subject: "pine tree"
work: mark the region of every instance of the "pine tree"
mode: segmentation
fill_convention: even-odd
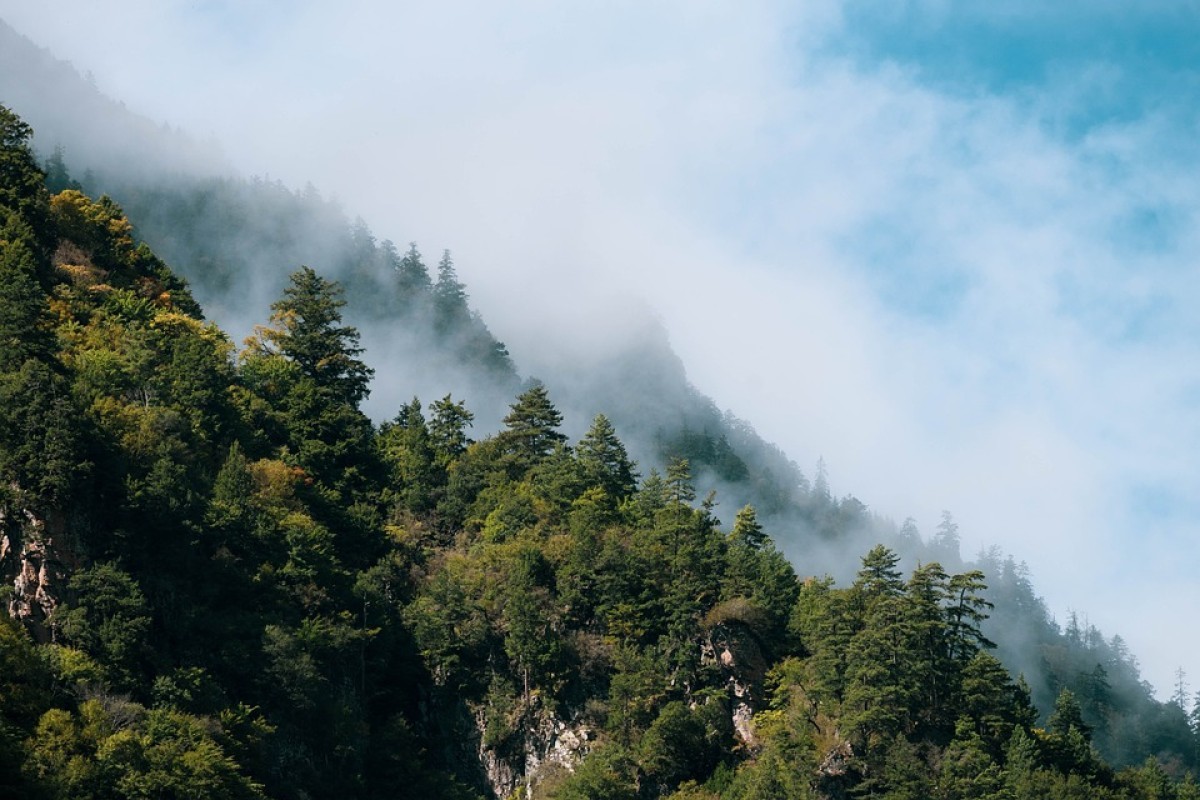
[[[57,145],[52,154],[47,160],[45,166],[46,177],[45,182],[49,193],[57,193],[69,189],[82,190],[80,184],[71,178],[65,163],[65,153],[62,145]]]
[[[691,474],[689,460],[680,458],[675,458],[668,464],[665,481],[666,497],[669,502],[676,506],[687,506],[695,500],[696,493]]]
[[[933,539],[931,545],[936,557],[951,568],[961,563],[959,528],[949,511],[943,511]]]
[[[0,104],[0,210],[7,210],[25,221],[32,229],[38,257],[48,256],[53,244],[54,234],[49,218],[48,193],[44,185],[45,177],[38,165],[29,143],[33,133],[32,128],[6,107]]]
[[[819,503],[828,503],[831,499],[831,493],[828,481],[827,469],[823,457],[819,457],[817,463],[815,473],[815,478],[812,491],[814,496]]]
[[[753,506],[747,505],[737,512],[734,525],[730,535],[732,541],[743,545],[753,550],[762,549],[768,538],[757,519],[757,515]]]
[[[418,398],[414,397],[410,403],[402,405],[394,420],[383,424],[376,439],[381,458],[391,475],[387,494],[397,499],[403,507],[415,512],[426,512],[436,503],[435,490],[446,482],[444,466],[438,463],[428,427]]]
[[[18,487],[37,500],[35,507],[56,506],[68,499],[72,489],[92,467],[85,458],[85,439],[81,430],[81,414],[72,401],[69,383],[46,363],[30,358],[18,370],[0,375],[0,485]]]
[[[410,300],[428,293],[432,287],[430,276],[415,242],[414,241],[396,266],[397,279],[397,285],[402,297]]]
[[[596,416],[591,427],[575,449],[588,486],[601,488],[613,501],[620,501],[631,495],[636,487],[636,473],[623,444],[617,437],[611,422],[602,414]]]
[[[445,331],[457,328],[469,320],[470,316],[465,287],[459,280],[449,250],[445,250],[439,264],[437,281],[433,288],[435,323],[439,330]]]
[[[27,359],[36,358],[48,361],[56,347],[49,326],[46,293],[39,281],[39,266],[32,229],[14,214],[9,214],[6,222],[0,230],[0,371],[17,370]]]
[[[1065,737],[1072,729],[1078,730],[1086,739],[1090,739],[1091,729],[1083,720],[1081,707],[1073,693],[1068,689],[1062,689],[1056,699],[1054,709],[1047,722],[1047,729],[1051,732]]]
[[[862,560],[862,567],[858,573],[855,587],[859,588],[870,597],[882,595],[895,595],[900,593],[903,587],[900,572],[897,568],[899,556],[883,544],[875,546]]]
[[[965,573],[952,575],[948,587],[948,606],[946,610],[948,626],[950,657],[963,662],[972,658],[979,648],[992,648],[996,645],[983,634],[980,627],[994,605],[983,595],[987,588],[982,571],[974,570]]]
[[[429,432],[432,445],[445,465],[458,458],[472,442],[465,432],[473,424],[474,416],[466,407],[465,402],[453,400],[451,394],[432,403],[430,408],[432,415],[429,424]]]
[[[566,438],[558,429],[563,420],[562,414],[555,408],[544,385],[537,384],[519,396],[510,408],[510,413],[503,419],[506,429],[498,437],[507,453],[513,458],[516,465],[522,472],[546,457],[558,443],[565,442]]]
[[[290,275],[290,285],[285,289],[283,298],[273,304],[272,326],[259,331],[260,339],[276,348],[277,352],[296,364],[303,375],[311,379],[320,390],[331,395],[334,400],[355,406],[369,394],[369,383],[375,372],[357,357],[362,354],[357,328],[341,325],[342,318],[340,309],[345,305],[340,285],[323,278],[310,267],[305,266]]]

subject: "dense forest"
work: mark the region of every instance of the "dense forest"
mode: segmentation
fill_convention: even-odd
[[[914,798],[1195,797],[1200,738],[1183,681],[1171,702],[1157,703],[1123,644],[1072,618],[1062,628],[1049,617],[1020,564],[996,551],[964,562],[949,513],[927,542],[914,525],[879,520],[854,496],[834,497],[822,465],[811,482],[779,452],[692,389],[662,339],[617,359],[562,405],[554,381],[521,381],[513,358],[473,311],[449,253],[431,274],[418,248],[382,243],[313,192],[228,177],[157,182],[92,173],[74,180],[61,151],[35,155],[29,126],[0,107],[0,571],[11,590],[0,626],[0,794],[50,798],[201,797]],[[362,409],[373,383],[360,329],[449,370],[466,392],[403,401],[377,425]],[[258,309],[262,323],[239,349],[200,307],[253,301],[247,281],[275,294]],[[246,256],[270,251],[292,263],[282,271]],[[579,420],[579,393],[609,405]],[[506,411],[476,413],[504,391]],[[414,392],[438,381],[413,374]]]

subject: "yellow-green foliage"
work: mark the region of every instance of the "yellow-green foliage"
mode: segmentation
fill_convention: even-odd
[[[264,797],[260,787],[248,778],[212,735],[221,729],[215,720],[205,720],[170,709],[149,709],[120,698],[105,697],[82,702],[76,715],[60,708],[45,712],[28,744],[29,756],[22,771],[55,798],[106,798],[113,789],[118,797],[136,800],[171,797],[216,797],[245,800]]]

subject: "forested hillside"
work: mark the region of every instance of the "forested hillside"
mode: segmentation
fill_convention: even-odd
[[[186,283],[141,242],[119,204],[79,192],[65,173],[47,177],[30,147],[31,130],[12,112],[0,108],[0,536],[0,570],[12,589],[0,630],[0,794],[50,798],[335,797],[775,798],[780,797],[1195,797],[1196,736],[1184,710],[1188,700],[1155,704],[1120,642],[1073,622],[1062,632],[1048,618],[1019,565],[1000,556],[963,564],[950,516],[927,544],[913,528],[877,521],[857,499],[832,497],[822,470],[775,501],[802,526],[787,531],[765,526],[753,505],[719,520],[720,496],[700,496],[687,458],[636,466],[615,423],[597,414],[574,441],[546,384],[516,386],[498,430],[474,428],[471,398],[448,395],[408,401],[377,426],[360,409],[373,380],[342,284],[298,263],[242,348],[203,316]],[[394,280],[394,297],[415,297],[395,319],[457,349],[475,326],[449,262],[434,281],[408,256],[371,244],[372,280]],[[710,438],[686,429],[664,447],[719,463],[729,455]],[[869,541],[840,584],[822,576],[833,546]],[[462,357],[500,375],[516,375],[494,339]],[[723,476],[734,486],[753,476],[750,466]],[[1020,664],[1029,682],[1004,668]]]

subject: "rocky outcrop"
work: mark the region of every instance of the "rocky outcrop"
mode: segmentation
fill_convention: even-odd
[[[749,627],[736,621],[727,621],[712,626],[702,652],[702,661],[715,662],[724,674],[729,694],[734,732],[743,746],[752,749],[759,746],[751,725],[768,664],[756,637]]]
[[[7,614],[19,621],[41,642],[49,641],[54,637],[48,621],[64,595],[69,576],[80,567],[78,548],[72,540],[64,519],[58,515],[39,516],[27,509],[12,510],[0,507],[0,575],[12,591],[7,600]]]
[[[483,710],[476,713],[476,724],[480,734],[478,758],[493,796],[500,799],[511,797],[519,790],[523,790],[522,797],[533,799],[539,796],[537,789],[544,780],[564,770],[572,772],[589,750],[593,731],[581,723],[568,723],[543,706],[537,693],[528,698],[513,733],[504,744],[491,747],[485,745],[483,734],[486,722]]]

